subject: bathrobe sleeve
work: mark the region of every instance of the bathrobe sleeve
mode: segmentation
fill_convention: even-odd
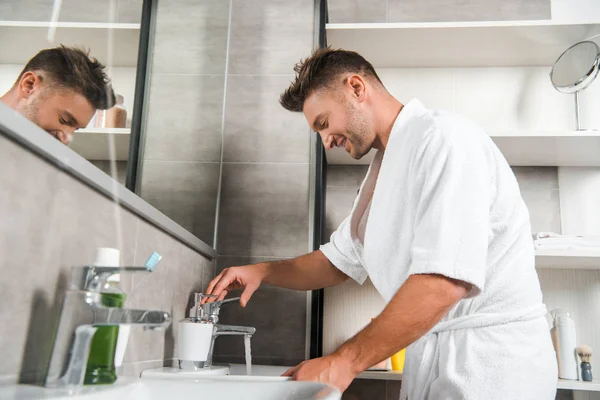
[[[486,265],[490,224],[489,218],[494,181],[495,162],[493,152],[487,137],[476,135],[465,135],[455,131],[443,132],[438,128],[426,134],[415,152],[410,181],[411,194],[416,202],[416,208],[409,274],[438,274],[472,284],[473,288],[468,296],[475,296],[484,290],[486,275]]]
[[[330,242],[320,246],[320,250],[329,260],[333,265],[349,277],[362,285],[366,279],[368,275],[356,254],[350,229],[351,216],[348,216],[340,225],[336,231],[331,235]]]

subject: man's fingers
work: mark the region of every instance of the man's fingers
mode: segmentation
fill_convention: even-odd
[[[293,367],[289,369],[280,376],[289,377],[293,377],[296,371],[297,371],[301,364],[300,365]]]
[[[245,308],[253,294],[258,288],[258,286],[252,285],[247,285],[244,290],[240,297],[240,305]]]
[[[224,271],[222,271],[222,272],[212,279],[208,286],[206,290],[206,294],[212,294],[212,292],[216,285],[221,279]],[[203,305],[206,301],[206,299],[203,299]]]
[[[224,299],[228,293],[228,290],[224,289],[219,295],[217,299],[214,301],[220,301]]]
[[[233,282],[235,278],[232,279],[232,274],[224,273],[222,273],[222,277],[220,279],[214,287],[211,294],[213,294],[219,296],[219,300],[222,300],[221,293],[225,290],[229,290],[230,286]]]

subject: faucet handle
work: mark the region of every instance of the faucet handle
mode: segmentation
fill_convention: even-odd
[[[220,309],[222,305],[235,301],[239,300],[241,297],[235,297],[221,300],[217,300],[200,304],[203,299],[206,298],[213,299],[218,298],[218,296],[200,293],[195,293],[195,310],[201,310],[200,316],[197,311],[195,312],[196,317],[204,321],[210,322],[214,324],[218,322],[219,318]]]
[[[220,301],[217,302],[221,302],[219,303],[224,304],[235,301],[240,300],[240,297],[236,297],[232,298],[224,299]]]

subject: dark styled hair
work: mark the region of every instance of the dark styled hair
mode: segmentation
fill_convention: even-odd
[[[61,46],[54,48],[42,50],[29,60],[17,79],[17,83],[25,73],[39,71],[43,72],[41,79],[48,79],[47,83],[52,87],[62,89],[72,90],[84,96],[95,109],[110,109],[115,103],[115,95],[105,70],[105,66],[94,58],[90,58],[89,53],[77,48]]]
[[[359,54],[355,52],[327,47],[314,51],[312,55],[296,64],[294,70],[296,73],[296,77],[289,87],[280,97],[280,103],[286,110],[297,112],[302,112],[304,103],[309,94],[324,88],[334,88],[336,81],[342,74],[357,74],[365,78],[373,78],[378,82],[383,85],[374,68],[368,61]]]

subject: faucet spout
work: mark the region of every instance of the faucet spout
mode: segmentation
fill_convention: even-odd
[[[140,326],[146,329],[163,329],[168,327],[171,322],[171,318],[168,312],[153,310],[144,310],[98,307],[92,307],[93,319],[89,324],[94,326],[117,325],[131,325]]]
[[[231,325],[227,325],[215,324],[213,330],[213,336],[232,335],[245,335],[252,336],[256,332],[256,328],[252,327],[236,326]]]

